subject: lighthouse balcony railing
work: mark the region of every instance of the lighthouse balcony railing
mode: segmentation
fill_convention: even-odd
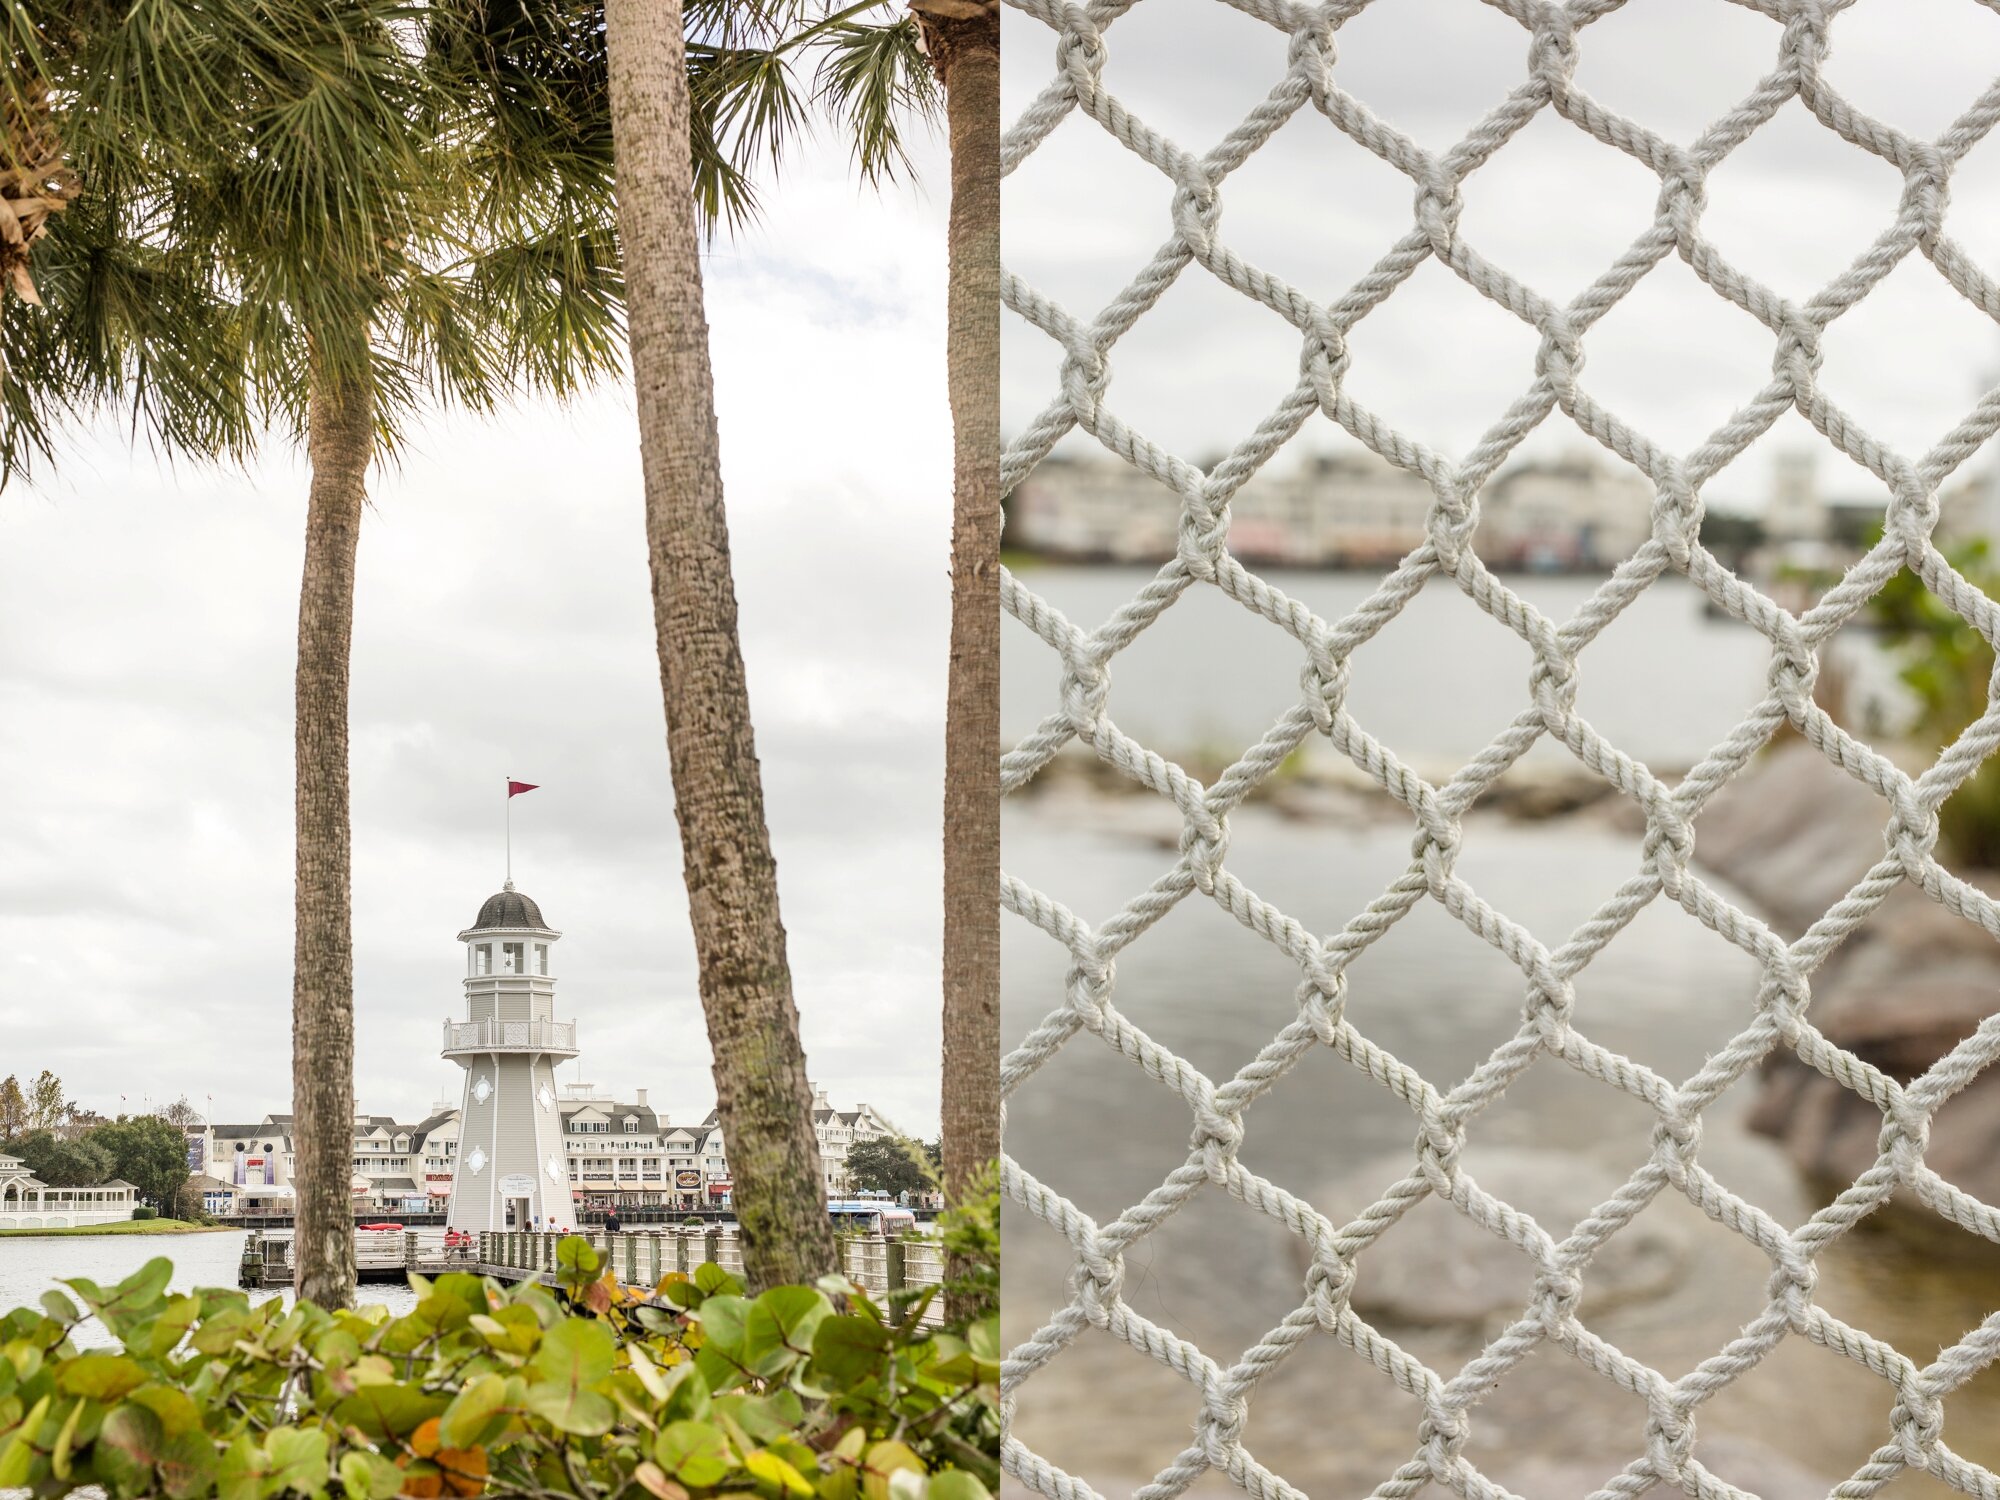
[[[521,1051],[575,1053],[575,1023],[546,1020],[499,1020],[487,1019],[468,1022],[445,1021],[443,1028],[443,1051],[447,1054],[462,1052]]]

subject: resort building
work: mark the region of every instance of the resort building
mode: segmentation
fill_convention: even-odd
[[[121,1179],[88,1186],[53,1187],[38,1180],[20,1159],[0,1152],[0,1229],[66,1228],[130,1220],[139,1204],[137,1187]]]
[[[1381,569],[1423,545],[1436,498],[1428,480],[1359,447],[1309,456],[1287,468],[1276,464],[1252,477],[1230,501],[1229,545],[1235,556],[1250,566]],[[1614,566],[1650,536],[1652,487],[1636,470],[1585,449],[1552,459],[1517,462],[1498,473],[1483,490],[1473,546],[1483,560],[1497,569],[1604,570]],[[1065,560],[1156,564],[1174,555],[1181,502],[1172,490],[1126,463],[1051,455],[1010,496],[1007,545]]]
[[[815,1134],[819,1146],[824,1187],[830,1198],[842,1195],[851,1190],[846,1171],[846,1157],[851,1146],[862,1140],[902,1134],[877,1111],[865,1102],[852,1110],[838,1110],[831,1105],[827,1090],[815,1087],[813,1114]],[[709,1172],[727,1178],[726,1157],[718,1112],[712,1111],[701,1127],[708,1135]]]

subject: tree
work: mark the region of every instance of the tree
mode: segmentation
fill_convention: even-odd
[[[161,1119],[174,1126],[184,1128],[202,1123],[202,1114],[192,1106],[186,1095],[182,1095],[172,1102],[158,1106],[154,1113]]]
[[[718,1113],[729,1150],[747,1276],[754,1287],[809,1280],[837,1265],[820,1168],[739,640],[703,297],[699,218],[728,213],[728,203],[705,191],[698,151],[694,183],[687,170],[701,119],[775,153],[799,118],[786,87],[785,52],[741,46],[739,28],[711,48],[716,79],[750,79],[741,112],[718,105],[691,69],[680,0],[605,0],[619,222],[628,278],[628,323],[640,428],[647,537],[670,762],[705,1019],[713,1053]],[[863,175],[890,171],[900,156],[893,116],[912,93],[907,31],[853,25],[873,0],[805,28],[834,47],[823,75],[823,95],[850,112]],[[726,22],[726,7],[702,12]]]
[[[32,1130],[16,1144],[12,1151],[37,1178],[51,1187],[91,1186],[105,1181],[113,1175],[111,1155],[91,1140],[63,1140],[46,1127]]]
[[[127,7],[112,0],[44,1],[43,54],[58,130],[81,190],[58,235],[45,236],[34,265],[50,314],[8,340],[46,356],[10,360],[8,467],[49,449],[46,413],[125,404],[165,450],[209,457],[248,452],[267,424],[303,442],[310,465],[295,682],[296,831],[293,1035],[298,1291],[326,1306],[352,1298],[353,955],[347,729],[354,583],[368,468],[418,409],[455,404],[482,411],[518,390],[563,396],[618,367],[619,291],[605,143],[566,125],[566,14],[495,3],[412,8],[397,0],[267,0],[255,7]]]
[[[26,1127],[32,1131],[53,1130],[64,1122],[68,1106],[61,1080],[50,1070],[44,1069],[28,1088]]]
[[[16,1076],[10,1075],[0,1082],[0,1144],[12,1142],[27,1133],[29,1113],[27,1101]]]
[[[933,1188],[935,1180],[927,1166],[925,1148],[916,1141],[892,1136],[881,1136],[859,1140],[850,1145],[845,1162],[845,1172],[849,1190],[885,1192],[894,1195],[925,1193]]]
[[[954,1200],[970,1191],[999,1152],[999,575],[1002,520],[998,476],[999,434],[1000,181],[998,0],[910,0],[946,94],[952,178],[947,366],[954,444],[951,644],[948,682],[943,844],[944,900],[941,1102],[944,1191]]]
[[[647,534],[670,760],[706,1023],[712,1046],[720,1122],[729,1147],[746,1274],[753,1288],[811,1280],[837,1265],[830,1222],[819,1190],[820,1166],[811,1117],[812,1100],[798,1028],[739,643],[704,310],[694,194],[689,176],[691,111],[679,0],[605,0],[620,230],[629,278],[628,324],[639,417]]]
[[[156,1116],[122,1117],[97,1126],[84,1141],[106,1153],[111,1161],[109,1174],[132,1182],[144,1199],[169,1216],[178,1215],[190,1177],[187,1165],[187,1140],[181,1129]]]

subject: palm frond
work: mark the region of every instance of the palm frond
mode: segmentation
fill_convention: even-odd
[[[891,180],[911,166],[903,132],[906,119],[926,120],[942,107],[942,94],[933,69],[922,49],[918,23],[910,16],[883,25],[844,21],[828,29],[814,80],[815,98],[841,122],[851,142],[852,160],[864,181],[873,184]]]

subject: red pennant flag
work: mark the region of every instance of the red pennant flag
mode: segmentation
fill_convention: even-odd
[[[531,784],[513,780],[508,781],[508,797],[538,789],[538,784]]]

